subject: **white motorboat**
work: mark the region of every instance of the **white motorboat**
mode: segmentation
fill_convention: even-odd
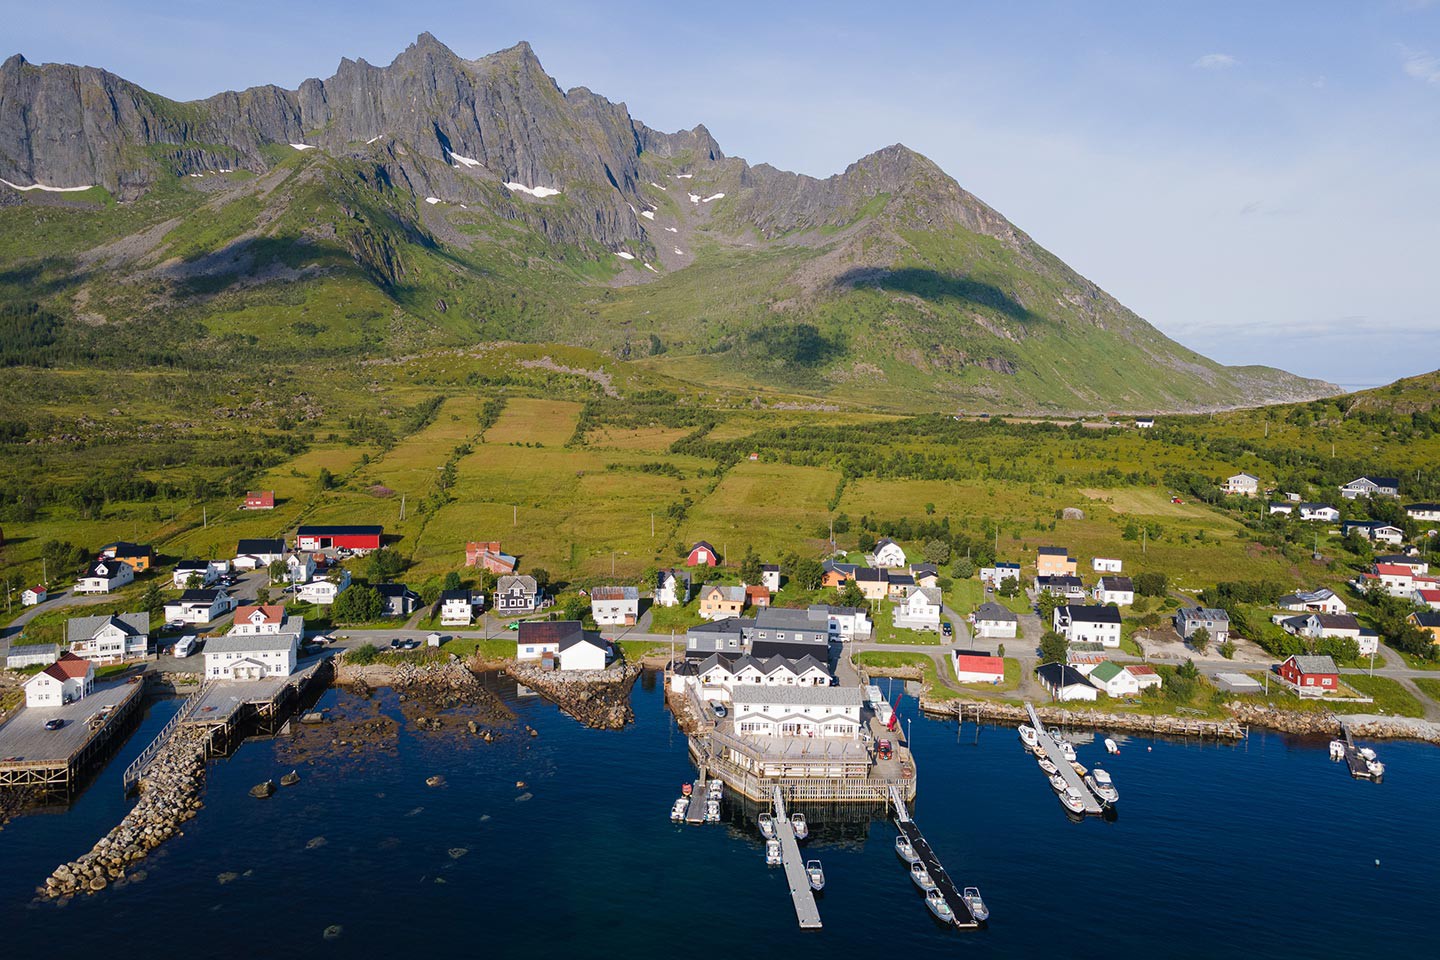
[[[781,850],[781,846],[778,840],[772,839],[766,841],[765,852],[765,861],[768,866],[778,866],[783,863],[783,859]]]
[[[1119,754],[1120,750],[1115,741],[1111,738],[1106,737],[1103,742],[1106,751],[1111,754]]]
[[[897,835],[895,842],[895,851],[900,858],[908,864],[918,863],[919,859],[913,848],[907,839],[902,835]]]
[[[1054,763],[1043,757],[1038,757],[1037,764],[1042,771],[1048,776],[1056,774],[1058,770]]]
[[[791,815],[791,826],[796,839],[802,841],[808,838],[809,832],[808,825],[803,814],[798,812]]]
[[[809,860],[806,865],[805,870],[811,889],[817,892],[823,890],[825,883],[825,878],[822,866],[820,860]]]
[[[1067,781],[1057,773],[1049,775],[1048,779],[1052,788],[1058,792],[1062,793],[1068,789]]]
[[[1373,761],[1378,757],[1373,749],[1367,747],[1363,747],[1356,750],[1361,758],[1367,761]]]
[[[1372,779],[1378,781],[1382,779],[1385,771],[1384,763],[1377,760],[1366,760],[1366,769]]]
[[[945,923],[953,923],[955,919],[953,911],[937,888],[926,893],[926,904],[931,913],[939,920]]]
[[[1038,735],[1036,729],[1028,725],[1023,724],[1018,727],[1018,734],[1024,745],[1029,748],[1035,748],[1038,744]]]
[[[1345,746],[1342,740],[1332,740],[1329,744],[1329,756],[1332,761],[1340,761],[1344,759],[1345,753]]]
[[[723,782],[718,779],[713,779],[709,781],[707,789],[709,798],[715,800],[720,800],[723,796]]]
[[[1061,753],[1065,760],[1073,763],[1076,759],[1076,752],[1073,745],[1067,741],[1062,740],[1058,741],[1058,744]]]
[[[989,916],[988,908],[985,904],[977,887],[965,887],[962,893],[962,899],[965,903],[973,919],[978,922],[986,921]]]
[[[776,835],[774,819],[773,815],[768,813],[763,813],[758,816],[758,825],[762,836],[768,840],[774,839]]]
[[[1086,779],[1086,783],[1096,795],[1102,800],[1112,804],[1118,802],[1118,792],[1108,772],[1102,768],[1096,767]]]
[[[1072,788],[1067,787],[1065,791],[1058,794],[1059,800],[1066,809],[1074,813],[1083,813],[1085,808],[1083,800],[1079,792]]]
[[[684,820],[688,809],[689,802],[689,798],[685,797],[680,797],[674,802],[670,816],[671,822],[679,822]]]
[[[720,801],[716,799],[709,799],[706,806],[705,819],[706,822],[718,822],[721,816],[720,809]]]
[[[910,865],[910,873],[912,881],[925,893],[938,889],[937,886],[923,863],[916,861]]]

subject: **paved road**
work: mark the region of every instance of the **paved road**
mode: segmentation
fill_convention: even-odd
[[[8,639],[22,632],[25,625],[39,615],[56,610],[72,607],[81,607],[113,602],[113,596],[106,594],[76,594],[69,590],[52,594],[45,602],[29,608],[20,614],[7,626],[0,629],[0,639]]]

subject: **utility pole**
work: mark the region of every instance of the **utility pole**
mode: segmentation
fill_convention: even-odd
[[[1148,526],[1142,526],[1142,555],[1147,553],[1148,539]]]
[[[518,526],[518,504],[512,504],[512,527]]]
[[[650,514],[650,534],[653,539],[655,535],[654,516],[653,510]]]
[[[405,518],[406,508],[406,495],[402,493],[402,501],[400,509],[400,515],[399,519],[403,522]]]
[[[208,509],[204,506],[202,506],[202,526],[208,529]]]

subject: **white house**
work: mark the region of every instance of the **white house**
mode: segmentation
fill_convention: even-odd
[[[172,623],[197,624],[208,624],[233,609],[237,602],[222,589],[187,589],[178,599],[167,602],[164,606],[164,614],[167,622]]]
[[[300,642],[304,634],[304,618],[286,615],[282,605],[266,605],[248,605],[237,608],[232,630],[227,635],[207,639],[204,650],[204,677],[213,680],[255,680],[270,676],[289,676],[296,667]]]
[[[232,563],[236,570],[251,570],[267,568],[273,561],[285,559],[286,547],[284,538],[255,538],[238,540],[236,555]]]
[[[1086,592],[1082,579],[1076,576],[1060,575],[1043,575],[1036,577],[1035,584],[1038,592],[1051,594],[1068,599],[1077,600],[1085,598]]]
[[[634,626],[638,620],[639,592],[638,588],[633,586],[601,586],[593,589],[590,595],[592,615],[596,624],[601,626],[612,625]]]
[[[1276,605],[1282,609],[1297,612],[1315,612],[1337,614],[1348,613],[1348,607],[1343,599],[1327,588],[1322,587],[1312,591],[1304,591],[1279,597]]]
[[[6,668],[14,670],[37,665],[45,666],[57,661],[60,655],[60,647],[57,643],[13,645],[8,650],[5,661]]]
[[[1133,696],[1139,694],[1140,688],[1137,678],[1117,663],[1107,660],[1097,665],[1087,676],[1088,681],[1107,696],[1114,697]]]
[[[846,738],[858,738],[863,693],[859,687],[737,685],[731,692],[734,730],[746,736]]]
[[[689,602],[692,582],[688,571],[677,569],[662,569],[657,572],[657,578],[653,598],[654,602],[657,606],[668,607],[679,606]]]
[[[281,633],[297,625],[303,627],[303,617],[286,617],[283,605],[279,604],[255,605],[240,606],[236,611],[231,630],[228,635],[273,635]]]
[[[1259,478],[1244,472],[1242,472],[1227,478],[1221,486],[1222,491],[1228,494],[1252,497],[1257,495],[1259,490]]]
[[[473,621],[476,608],[483,605],[483,595],[476,594],[467,588],[442,591],[440,598],[440,616],[442,625],[451,626],[459,626],[470,625]]]
[[[879,568],[903,568],[907,566],[906,556],[902,548],[893,540],[889,538],[882,538],[877,542],[870,565]]]
[[[732,690],[739,686],[810,686],[829,687],[833,676],[820,661],[808,654],[794,659],[779,655],[763,658],[742,654],[717,653],[695,662],[690,680],[696,687],[701,699],[729,701]]]
[[[22,606],[33,606],[45,602],[48,598],[48,592],[46,587],[37,585],[24,591],[21,596],[22,602]]]
[[[1100,604],[1115,604],[1119,606],[1126,606],[1134,604],[1134,588],[1132,578],[1121,576],[1106,576],[1100,578],[1093,591],[1093,598]]]
[[[1288,502],[1269,502],[1268,509],[1269,514],[1273,515],[1277,514],[1292,515],[1295,509],[1295,504]]]
[[[1047,663],[1041,665],[1036,672],[1039,683],[1058,701],[1088,700],[1093,701],[1098,699],[1098,689],[1087,681],[1086,677],[1068,665],[1057,663]]]
[[[972,620],[975,636],[979,638],[989,638],[1008,639],[1017,637],[1019,619],[1016,613],[996,602],[987,602],[980,605],[973,613]]]
[[[83,698],[93,692],[95,668],[94,663],[67,652],[24,683],[26,707],[39,708],[59,707]]]
[[[579,634],[566,637],[559,645],[558,658],[558,669],[562,671],[596,671],[604,669],[609,658],[610,646],[608,642],[597,636],[587,634],[582,630]]]
[[[285,559],[286,569],[285,578],[287,582],[294,584],[305,584],[315,578],[316,566],[313,553],[303,552],[296,552],[288,555]]]
[[[1440,503],[1414,503],[1406,506],[1406,513],[1409,518],[1423,522],[1440,522]]]
[[[1018,582],[1021,577],[1021,566],[1017,563],[997,563],[993,566],[982,568],[979,575],[982,582],[990,586],[998,588],[1004,579],[1014,579]]]
[[[782,577],[780,565],[772,564],[762,565],[761,584],[773,593],[778,592],[781,588]]]
[[[1341,531],[1342,535],[1347,535],[1354,532],[1374,542],[1380,542],[1392,545],[1398,545],[1404,542],[1404,531],[1399,527],[1378,521],[1347,521],[1342,524]]]
[[[102,557],[89,564],[77,581],[74,588],[76,593],[98,594],[109,593],[134,581],[134,570],[130,565],[122,561]]]
[[[1163,684],[1163,679],[1153,666],[1146,664],[1131,664],[1126,666],[1126,672],[1135,678],[1138,687],[1141,692],[1151,687],[1160,688]]]
[[[1155,425],[1155,419],[1152,417],[1142,417],[1135,420],[1134,424],[1137,429],[1152,429]]]
[[[968,651],[956,650],[953,655],[953,662],[957,683],[998,683],[1004,680],[1004,661],[1000,657]]]
[[[337,596],[351,585],[351,574],[342,568],[338,576],[331,574],[300,585],[296,589],[296,597],[298,601],[319,605],[332,605]]]
[[[1092,559],[1092,570],[1096,572],[1109,573],[1118,573],[1122,572],[1123,562],[1119,559],[1097,557]]]
[[[197,587],[206,587],[228,571],[230,564],[225,560],[215,560],[191,559],[178,562],[172,573],[172,584],[175,589],[189,589],[193,578]]]
[[[538,660],[546,656],[558,656],[562,645],[565,641],[584,636],[583,624],[577,620],[565,621],[521,621],[516,635],[517,643],[517,660]]]
[[[133,657],[145,656],[148,651],[150,619],[148,612],[70,618],[67,624],[67,642],[71,653],[88,660],[104,663],[114,662]]]
[[[1119,610],[1113,607],[1090,605],[1065,605],[1055,609],[1053,616],[1053,629],[1064,637],[1067,642],[1086,642],[1099,643],[1108,648],[1120,647],[1121,637],[1121,618]]]
[[[826,621],[831,640],[848,641],[869,639],[873,632],[873,624],[864,608],[815,604],[806,609],[811,620]]]
[[[1342,496],[1346,499],[1377,496],[1399,497],[1399,482],[1395,477],[1362,476],[1339,487]]]
[[[893,605],[894,623],[897,628],[939,631],[942,607],[942,592],[937,588],[911,587],[906,597]]]
[[[1341,515],[1338,509],[1328,504],[1320,503],[1300,503],[1298,506],[1299,516],[1301,520],[1310,521],[1338,522]]]

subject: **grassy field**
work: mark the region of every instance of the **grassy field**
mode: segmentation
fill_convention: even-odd
[[[948,699],[962,695],[939,681],[937,668],[934,660],[926,654],[910,652],[868,651],[854,655],[853,660],[859,666],[887,668],[917,667],[921,670],[927,694],[935,699]],[[954,683],[953,669],[947,667],[946,683]]]

